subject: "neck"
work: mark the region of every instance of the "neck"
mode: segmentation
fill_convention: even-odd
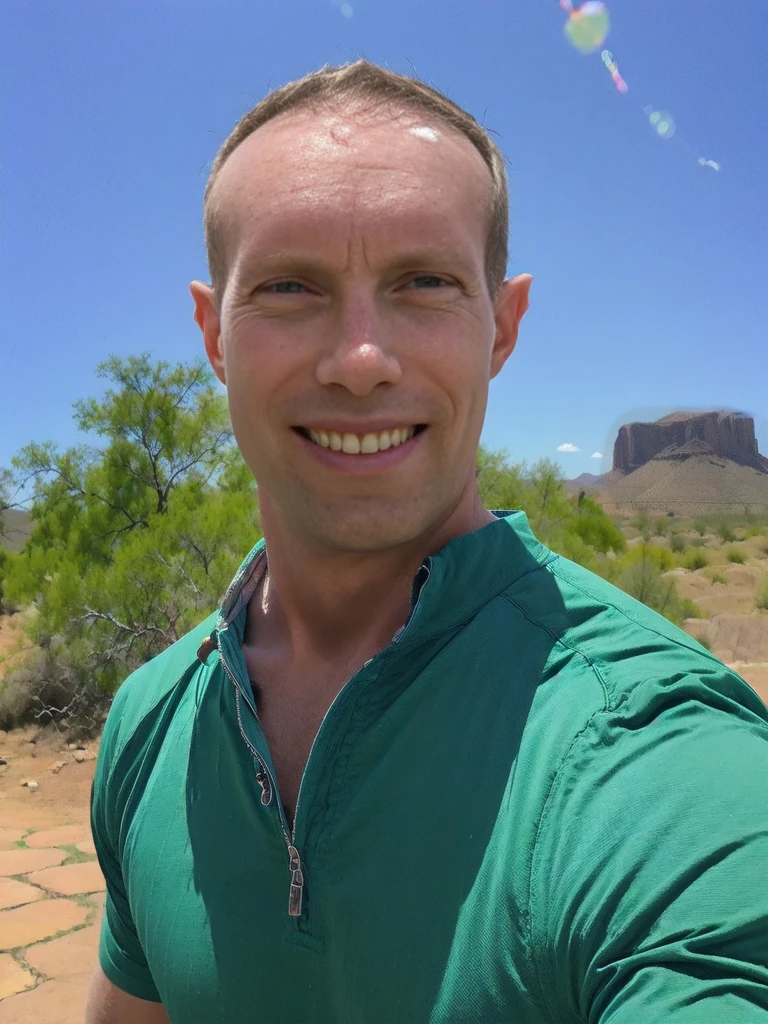
[[[344,659],[364,661],[386,646],[408,617],[413,578],[425,557],[436,553],[455,537],[471,532],[494,520],[494,516],[484,508],[474,487],[442,521],[412,543],[375,553],[346,553],[320,549],[292,535],[266,495],[261,497],[261,514],[268,558],[268,578],[259,600],[250,601],[246,642],[258,641],[260,649],[297,666],[318,659],[328,662]]]

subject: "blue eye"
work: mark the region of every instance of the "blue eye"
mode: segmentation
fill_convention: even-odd
[[[411,283],[414,283],[418,281],[426,281],[438,284],[438,286],[447,283],[444,279],[436,275],[419,275],[413,279]]]
[[[269,286],[267,290],[280,289],[279,294],[295,294],[298,289],[304,289],[305,286],[299,282],[290,280],[277,282]]]

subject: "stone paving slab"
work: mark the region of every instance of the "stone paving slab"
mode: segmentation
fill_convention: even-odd
[[[46,896],[42,890],[34,886],[9,878],[0,878],[0,910],[22,905],[33,902]]]
[[[25,841],[27,847],[35,849],[75,844],[91,839],[89,827],[85,826],[62,826],[37,832],[27,837]]]
[[[5,951],[38,942],[84,923],[91,912],[91,908],[83,907],[68,899],[54,899],[41,901],[12,909],[0,911],[0,951]]]
[[[106,887],[98,862],[92,861],[72,864],[65,866],[48,868],[28,874],[29,881],[60,894],[68,896],[102,890]]]
[[[67,851],[56,849],[18,849],[0,852],[0,876],[5,876],[21,874],[61,864],[67,857]]]
[[[92,964],[87,971],[46,982],[30,991],[16,995],[0,1003],[0,1024],[83,1024],[88,993]]]
[[[28,971],[23,969],[9,953],[0,953],[0,1001],[16,993],[21,992],[33,986],[35,982],[34,976]],[[2,1007],[0,1009],[0,1020],[4,1020]]]
[[[96,855],[96,849],[92,839],[89,838],[83,842],[79,842],[74,844],[79,851],[87,854]]]
[[[28,948],[25,952],[26,958],[31,967],[53,978],[84,972],[89,972],[96,968],[100,928],[95,924],[67,935],[45,942],[38,943]]]
[[[26,830],[20,829],[0,828],[0,851],[14,849],[16,842],[22,839],[26,833]]]

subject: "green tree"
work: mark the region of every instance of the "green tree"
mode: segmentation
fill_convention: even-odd
[[[58,708],[92,708],[94,691],[108,697],[128,673],[178,639],[217,606],[239,562],[261,534],[254,482],[234,445],[226,403],[205,363],[172,366],[143,357],[111,358],[99,367],[99,375],[112,384],[101,399],[86,399],[75,404],[76,426],[103,442],[59,451],[53,443],[29,444],[13,462],[19,473],[32,483],[33,532],[21,554],[7,556],[4,591],[18,603],[36,602],[38,609],[32,637],[41,649],[37,677],[25,667],[30,681],[50,679],[57,688],[31,694],[28,709],[50,709],[54,692]],[[21,699],[18,685],[9,685],[17,705]],[[67,681],[67,694],[61,694],[61,680]]]

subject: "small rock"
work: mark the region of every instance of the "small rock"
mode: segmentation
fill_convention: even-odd
[[[27,785],[27,780],[22,780],[20,784],[22,787],[26,787]]]
[[[5,758],[1,757],[0,758],[0,767],[1,765],[5,765],[7,764],[7,760]]]
[[[86,748],[84,744],[82,743],[77,743],[76,745],[76,749],[79,750],[85,750]]]
[[[76,762],[81,763],[85,760],[85,754],[83,750],[77,749],[74,753],[74,757]]]
[[[27,740],[28,745],[29,744],[34,745],[38,742],[36,737],[32,737]]]
[[[68,749],[71,750],[73,750],[77,749],[76,744],[74,743],[69,743],[68,745]]]
[[[89,761],[96,760],[98,755],[89,750],[84,750],[84,760]]]
[[[39,783],[34,780],[30,780],[27,784],[27,788],[32,791],[35,791],[39,789]]]

